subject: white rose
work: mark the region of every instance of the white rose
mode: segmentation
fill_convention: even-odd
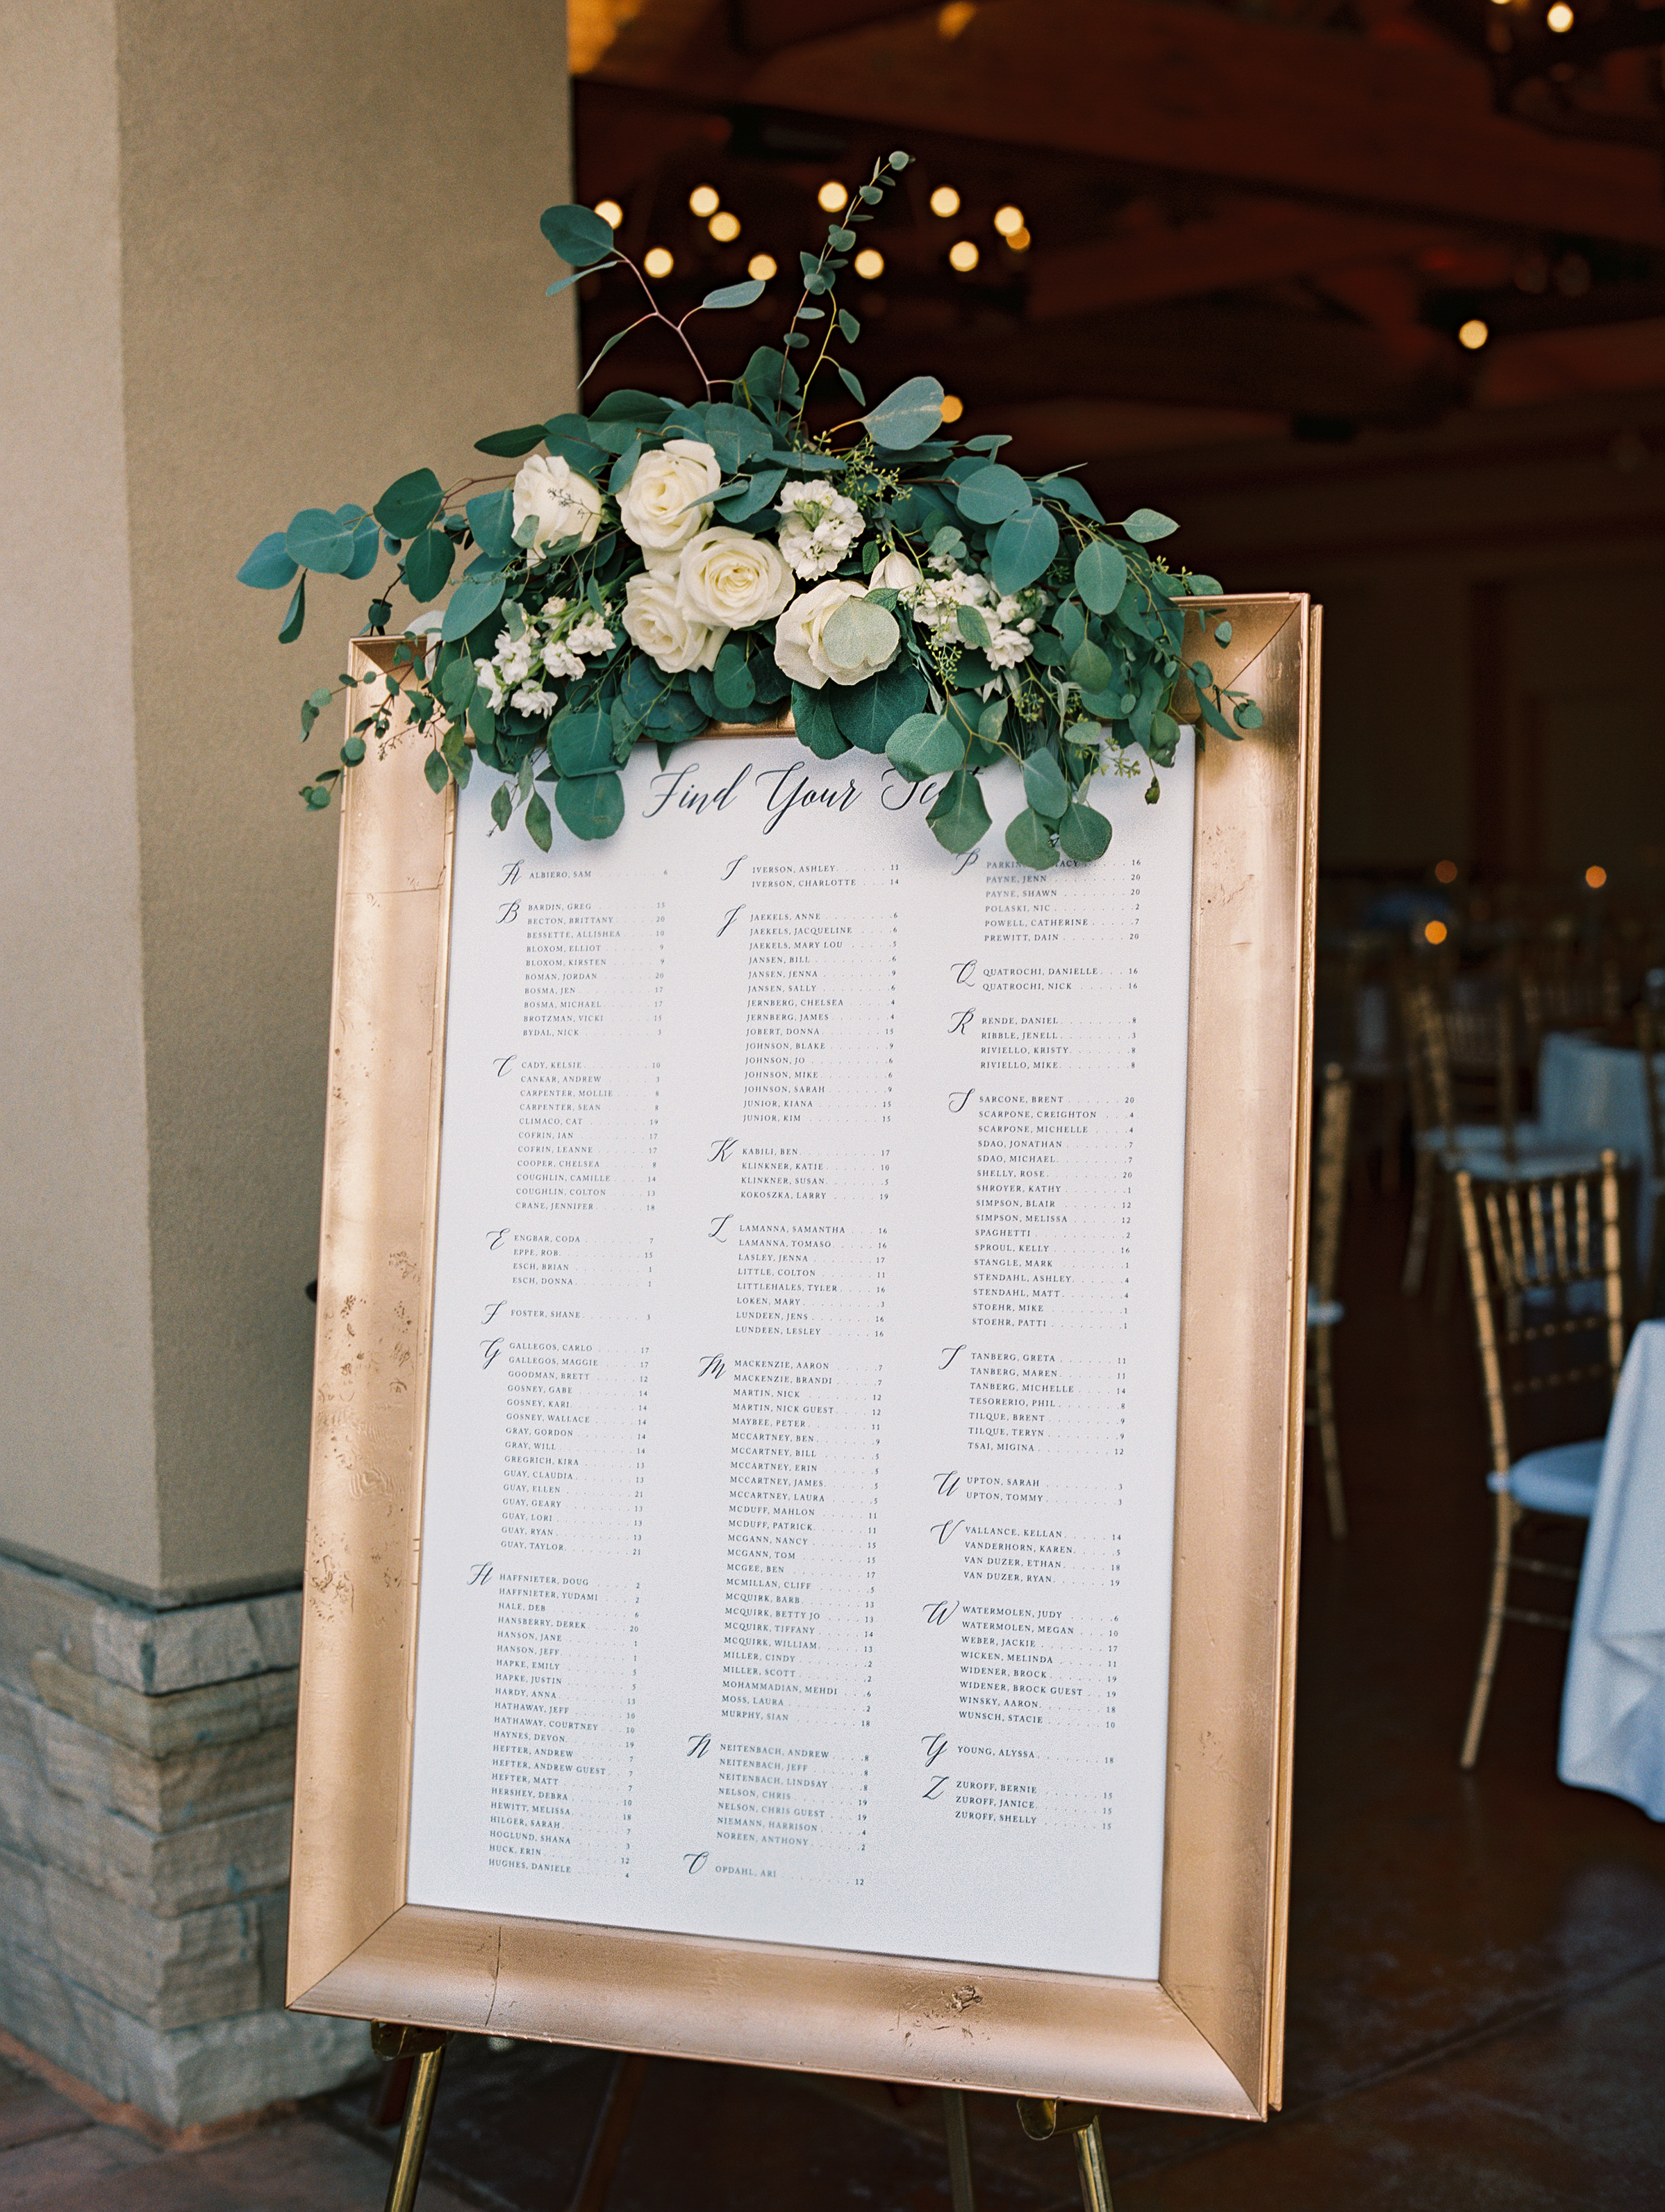
[[[726,629],[750,628],[778,617],[790,602],[794,587],[793,579],[777,548],[771,542],[734,528],[720,526],[702,531],[683,550],[678,572],[677,600],[684,613],[695,621]]]
[[[781,617],[775,631],[775,659],[784,674],[809,689],[820,690],[828,680],[844,685],[854,684],[878,672],[893,659],[900,644],[900,630],[892,614],[865,601],[865,586],[853,580],[831,579],[800,595]]]
[[[602,495],[593,483],[573,470],[565,458],[535,455],[524,463],[514,481],[512,513],[516,532],[529,516],[536,519],[536,529],[527,550],[535,560],[544,549],[561,539],[575,538],[581,546],[594,540],[600,520]]]
[[[679,607],[673,580],[661,572],[631,576],[625,586],[625,605],[621,623],[631,641],[667,674],[697,667],[712,668],[727,631],[690,619]]]
[[[906,592],[917,590],[925,580],[920,569],[904,552],[894,551],[886,555],[878,562],[867,581],[868,590],[888,589]]]
[[[709,444],[680,438],[642,455],[619,500],[620,520],[627,536],[651,554],[671,552],[684,546],[708,523],[712,511],[708,497],[721,483],[721,469]]]

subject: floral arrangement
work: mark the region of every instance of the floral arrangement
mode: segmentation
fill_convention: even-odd
[[[1027,479],[997,458],[1008,439],[945,435],[941,384],[921,375],[872,408],[835,342],[854,345],[860,327],[836,295],[849,253],[910,157],[883,161],[802,268],[801,296],[780,347],[758,349],[725,397],[702,369],[683,319],[672,324],[604,220],[580,205],[547,210],[542,232],[574,274],[550,285],[552,294],[599,269],[624,265],[641,283],[652,320],[677,332],[704,389],[691,403],[619,390],[592,409],[480,439],[477,451],[520,464],[514,473],[443,488],[431,469],[401,476],[371,508],[306,509],[258,544],[238,575],[256,588],[294,588],[279,639],[293,642],[305,622],[306,572],[367,578],[385,552],[416,605],[449,599],[406,623],[390,679],[368,692],[339,758],[301,793],[322,809],[341,773],[388,742],[396,705],[429,740],[425,773],[436,793],[483,766],[499,775],[490,809],[500,829],[522,807],[527,832],[547,851],[555,813],[579,839],[611,836],[625,811],[618,769],[643,736],[667,749],[716,723],[779,724],[789,712],[799,741],[823,759],[856,747],[884,755],[904,778],[943,780],[927,819],[944,848],[963,853],[991,827],[979,771],[1004,757],[1021,765],[1025,804],[1004,832],[1012,855],[1036,870],[1102,855],[1112,830],[1089,795],[1096,775],[1144,776],[1152,802],[1179,738],[1172,694],[1188,675],[1206,727],[1231,738],[1261,721],[1255,704],[1182,655],[1185,599],[1220,591],[1213,578],[1173,571],[1145,549],[1177,526],[1148,508],[1110,525],[1068,471]],[[824,434],[805,419],[811,387],[830,370],[861,411]],[[711,292],[702,308],[750,307],[764,289],[756,280]],[[303,702],[303,738],[339,689],[355,687],[346,674]],[[393,609],[385,589],[368,607],[368,633],[385,635]],[[1228,643],[1229,624],[1204,610],[1201,633]]]

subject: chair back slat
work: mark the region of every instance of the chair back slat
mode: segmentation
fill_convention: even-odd
[[[1538,1176],[1508,1170],[1480,1182],[1465,1169],[1455,1177],[1494,1468],[1502,1474],[1528,1449],[1601,1432],[1622,1364],[1626,1341],[1624,1211],[1617,1155],[1607,1149],[1597,1169]]]

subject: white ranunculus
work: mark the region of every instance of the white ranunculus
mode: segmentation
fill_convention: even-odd
[[[594,484],[574,471],[564,458],[535,455],[523,464],[514,481],[512,507],[516,533],[529,516],[536,519],[536,530],[526,549],[534,562],[545,548],[562,539],[575,538],[580,545],[590,544],[598,532],[603,497]]]
[[[709,498],[721,483],[721,471],[713,447],[704,442],[677,438],[641,457],[619,501],[620,520],[626,535],[650,555],[672,552],[684,546],[706,526],[712,513]]]
[[[809,689],[820,690],[829,680],[842,685],[854,685],[877,673],[894,659],[900,643],[900,629],[892,614],[865,601],[865,585],[853,580],[830,579],[800,595],[781,617],[776,626],[775,655],[782,673]]]
[[[925,580],[920,569],[905,553],[892,550],[878,562],[867,581],[866,588],[870,590],[888,589],[907,592],[917,590]]]
[[[678,605],[674,580],[662,572],[650,572],[630,577],[626,585],[622,625],[631,641],[665,672],[674,673],[696,667],[712,669],[727,630],[705,624],[690,617]]]
[[[731,527],[719,526],[702,531],[683,549],[678,573],[677,594],[678,605],[691,620],[730,629],[750,628],[778,617],[787,605],[794,589],[793,579],[779,550],[770,541]]]

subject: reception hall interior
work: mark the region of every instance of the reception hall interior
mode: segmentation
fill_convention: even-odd
[[[1118,2212],[1645,2211],[1665,2202],[1665,702],[1650,642],[1665,567],[1665,10],[1618,0],[568,0],[573,185],[680,314],[714,288],[763,280],[760,300],[708,325],[708,360],[732,377],[798,297],[799,254],[894,146],[915,157],[854,257],[849,295],[866,398],[933,373],[956,435],[1000,434],[1022,472],[1071,469],[1108,517],[1151,507],[1182,526],[1164,550],[1238,593],[1305,592],[1323,611],[1304,1469],[1284,2100],[1265,2125],[1127,2109],[1102,2115]],[[941,2100],[909,2086],[459,2035],[447,2055],[418,2206],[623,2212],[949,2212]],[[69,2205],[78,2141],[111,2207],[380,2203],[412,2069],[395,2057],[226,2139],[169,2136],[33,2068],[22,2031],[0,2051],[0,2203]],[[585,406],[623,388],[677,389],[675,336],[642,329],[630,271],[614,266],[574,285]],[[982,2212],[1066,2212],[1079,2200],[1070,2143],[1027,2139],[1007,2099],[970,2099],[972,2181]],[[528,96],[566,99],[559,58],[527,52]]]

